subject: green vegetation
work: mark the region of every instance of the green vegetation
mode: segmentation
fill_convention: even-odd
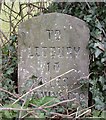
[[[94,3],[90,2],[92,3],[53,3],[47,8],[41,8],[41,11],[39,11],[36,15],[35,9],[32,9],[32,11],[26,12],[28,13],[23,12],[24,8],[30,8],[31,10],[33,5],[36,9],[35,3],[31,4],[25,3],[27,4],[21,5],[20,3],[18,4],[19,10],[15,11],[14,7],[15,3],[11,3],[7,8],[5,4],[4,3],[5,8],[1,8],[6,11],[2,12],[3,16],[8,16],[9,19],[10,21],[6,23],[9,25],[9,33],[10,37],[6,37],[5,33],[1,29],[0,32],[0,38],[2,42],[2,48],[1,46],[2,56],[2,69],[3,73],[2,75],[2,79],[0,79],[0,118],[4,119],[9,118],[23,117],[23,118],[27,117],[38,118],[44,118],[53,117],[57,119],[69,117],[75,118],[86,117],[93,117],[106,118],[104,109],[106,109],[105,107],[106,103],[106,3],[100,3],[96,2]],[[20,22],[21,22],[27,19],[35,16],[38,15],[42,11],[43,13],[58,12],[67,14],[75,16],[85,21],[88,25],[90,29],[90,39],[89,43],[88,48],[90,51],[90,63],[89,70],[90,68],[89,89],[89,106],[93,106],[90,108],[85,108],[82,110],[80,110],[80,107],[72,102],[65,102],[61,103],[62,101],[57,98],[49,97],[44,97],[40,99],[35,98],[32,96],[33,97],[29,100],[27,95],[23,98],[19,100],[18,99],[19,95],[17,93],[17,66],[18,62],[17,57],[17,28]],[[82,82],[82,84],[87,84],[83,82]],[[15,102],[17,100],[18,100],[19,101]],[[6,18],[3,19],[6,20]]]

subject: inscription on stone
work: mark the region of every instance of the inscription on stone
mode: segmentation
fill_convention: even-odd
[[[18,41],[19,41],[18,47],[19,45],[19,63],[18,67],[19,81],[19,92],[21,93],[22,89],[25,87],[25,83],[30,80],[31,76],[36,76],[36,81],[35,79],[33,88],[34,87],[38,86],[44,83],[49,81],[53,78],[62,74],[72,69],[73,69],[73,71],[58,78],[52,82],[42,87],[36,91],[34,91],[35,93],[38,97],[49,96],[55,96],[59,97],[64,96],[68,98],[76,97],[80,99],[86,99],[87,96],[80,92],[80,90],[74,91],[72,93],[67,91],[70,91],[75,88],[79,86],[78,80],[82,77],[88,76],[89,72],[88,70],[89,66],[89,56],[88,51],[86,48],[89,38],[89,30],[84,21],[81,20],[75,17],[59,13],[52,13],[48,14],[42,15],[28,20],[19,25],[19,37]]]

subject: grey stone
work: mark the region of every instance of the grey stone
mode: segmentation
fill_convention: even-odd
[[[20,24],[19,29],[19,36],[18,40],[19,42],[18,47],[19,57],[18,72],[19,76],[18,74],[19,93],[21,93],[23,89],[24,90],[28,90],[35,87],[47,82],[59,75],[63,74],[70,70],[73,70],[70,72],[62,76],[50,83],[46,85],[35,91],[34,92],[35,95],[39,97],[47,96],[51,96],[62,97],[66,99],[70,99],[74,97],[78,99],[86,99],[87,101],[87,91],[81,92],[81,90],[76,88],[80,86],[79,82],[82,77],[85,77],[89,75],[89,53],[87,49],[86,48],[88,44],[89,38],[89,30],[85,22],[73,16],[59,13],[48,13],[50,14],[41,15],[28,20]],[[73,89],[77,89],[73,91],[72,92]]]

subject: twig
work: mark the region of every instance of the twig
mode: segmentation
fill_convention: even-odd
[[[62,114],[53,112],[50,112],[50,114],[56,115],[66,118],[73,118],[71,117],[77,113],[75,112],[69,115]],[[82,112],[91,108],[95,106],[94,105],[92,106],[91,106],[85,109],[79,111]]]
[[[87,110],[81,114],[76,117],[78,118],[89,112],[91,113],[91,109],[89,109]]]
[[[77,78],[78,81],[82,79],[89,79],[89,77],[92,73],[89,74],[89,75],[82,77],[81,76],[78,80]]]
[[[14,2],[13,1],[10,9],[9,19],[10,23],[9,21],[10,25],[9,24],[10,29],[10,37],[11,35],[11,30],[13,25],[11,24],[13,24],[12,21],[12,11],[14,6]]]
[[[77,107],[77,111],[75,115],[75,118],[77,118],[79,111],[79,107]]]
[[[5,20],[1,18],[0,19],[1,20],[4,22],[11,22],[9,21]]]
[[[15,31],[15,29],[18,25],[28,14],[27,14],[23,16],[16,24],[13,28],[13,31]]]
[[[10,13],[3,9],[2,10],[3,12],[8,14],[9,16]],[[12,13],[11,15],[14,19],[10,21],[14,21],[15,17]]]
[[[36,118],[40,118],[36,115],[32,113],[35,111],[27,111],[28,113],[21,117],[21,119],[24,118],[30,114],[31,114]]]
[[[74,89],[73,88],[70,92],[69,90],[68,93],[72,92],[82,87],[84,85],[82,85],[78,87]]]
[[[90,4],[89,6],[89,2],[86,1],[88,0],[85,0],[86,3],[89,9],[91,9]]]
[[[49,103],[55,100],[55,98],[47,102],[40,106],[41,108],[48,104]]]
[[[8,97],[10,100],[14,101],[17,100],[11,97]]]
[[[28,109],[20,108],[15,108],[9,107],[11,108],[4,107],[0,107],[0,111],[4,110],[5,111],[11,110],[9,111],[13,110],[14,111],[32,111],[41,110],[43,109],[39,107],[37,108],[30,108],[32,109],[26,108]]]
[[[0,88],[0,92],[1,91],[5,92],[16,98],[20,96],[18,96],[2,88]]]
[[[0,38],[3,45],[4,43],[4,42],[1,35],[0,34]],[[0,44],[0,46],[1,46],[1,45]]]
[[[71,102],[77,99],[75,98],[74,98],[70,100],[65,100],[57,103],[50,106],[42,107],[45,108],[49,108],[57,106],[64,103]]]
[[[11,112],[11,110],[16,111],[34,111],[39,109],[34,108],[36,109],[30,109],[26,108],[28,109],[15,108],[6,108],[2,107],[2,109],[0,106],[0,111],[5,110],[5,111],[8,110],[6,111],[10,110]]]
[[[78,112],[82,112],[87,110],[95,106],[94,104],[93,106],[91,106],[87,108],[81,110]],[[77,113],[75,112],[69,115],[70,116],[75,115]]]
[[[15,108],[6,108],[2,107],[2,109],[0,106],[0,111],[5,110],[5,111],[8,110],[6,111],[10,110],[11,112],[11,110],[18,111],[32,111],[32,109],[28,109],[27,107],[27,109]]]
[[[74,69],[72,69],[56,77],[45,83],[39,86],[34,88],[31,90],[27,92],[16,100],[13,104],[14,104],[24,97],[28,94],[46,85],[46,84],[50,84],[49,83],[54,81],[55,80],[59,77],[61,77],[73,71],[77,71]]]
[[[0,88],[0,92],[1,91],[5,92],[16,98],[20,98],[19,97],[16,93],[16,95],[12,93],[11,93],[8,91],[2,88]],[[37,108],[39,106],[33,105],[35,104],[30,103],[30,105]],[[11,100],[15,101],[15,99],[9,97],[9,99],[13,99]],[[20,99],[24,102],[26,100]]]
[[[10,11],[11,9],[4,1],[4,4]],[[17,12],[12,9],[12,11],[13,12],[17,14],[19,14]]]
[[[27,113],[23,116],[20,118],[25,118],[26,116],[30,114],[30,112]]]
[[[28,95],[26,95],[26,97],[22,105],[21,109],[23,109],[24,106],[26,102]],[[21,110],[19,114],[19,120],[21,118],[22,112]],[[32,89],[33,85],[32,85],[30,89]]]
[[[24,3],[20,5],[28,5],[26,4],[31,5],[34,7],[38,8],[39,9],[43,9],[48,10],[44,7],[41,7],[40,5],[40,7],[31,3]]]
[[[8,41],[8,39],[5,35],[1,29],[0,30],[0,31],[5,39]]]
[[[22,110],[26,102],[27,98],[27,95],[21,107]],[[22,111],[20,111],[19,114],[19,120],[20,120],[22,113]]]
[[[71,116],[63,114],[52,112],[50,112],[51,115],[55,115],[60,116],[64,118],[73,118]]]

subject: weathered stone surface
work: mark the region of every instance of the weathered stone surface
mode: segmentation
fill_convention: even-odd
[[[81,20],[75,17],[69,15],[58,13],[51,13],[49,14],[41,15],[37,17],[33,18],[22,23],[19,27],[19,63],[18,67],[19,81],[19,92],[21,92],[23,88],[26,88],[28,91],[28,87],[26,87],[26,81],[29,81],[29,85],[31,81],[30,78],[36,76],[38,80],[34,80],[32,88],[33,87],[34,87],[44,83],[55,77],[65,73],[66,72],[72,69],[74,69],[73,71],[60,77],[54,81],[42,87],[36,91],[35,92],[38,97],[42,97],[45,95],[65,97],[71,98],[76,97],[79,99],[86,99],[84,94],[79,90],[67,93],[71,90],[79,86],[79,84],[78,80],[82,77],[88,76],[89,72],[89,54],[87,49],[86,48],[89,38],[89,30],[84,21]]]

